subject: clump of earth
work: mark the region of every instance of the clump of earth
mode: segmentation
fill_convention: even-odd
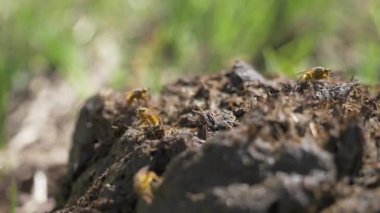
[[[334,78],[327,80],[306,81],[266,78],[244,62],[238,61],[227,71],[212,75],[184,78],[165,86],[160,95],[145,101],[137,100],[131,105],[126,105],[125,92],[103,91],[85,102],[76,125],[68,169],[59,194],[57,212],[291,212],[380,212],[380,88],[370,88],[356,81]],[[133,189],[134,176],[143,166],[163,179],[154,189],[152,202],[145,202]],[[135,112],[141,106],[156,110],[161,119],[160,128],[165,131],[157,136],[149,127],[141,127],[141,119]]]

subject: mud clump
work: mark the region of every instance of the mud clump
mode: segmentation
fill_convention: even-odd
[[[126,106],[124,93],[105,91],[87,101],[80,114],[74,136],[68,171],[59,197],[56,212],[342,212],[379,212],[380,170],[380,95],[357,82],[349,81],[289,81],[265,78],[244,62],[237,62],[230,70],[218,74],[182,79],[165,87],[160,96],[147,102],[137,102]],[[163,179],[155,190],[152,202],[146,204],[133,190],[133,176],[145,165]],[[142,105],[155,109],[161,118],[163,132],[158,136],[147,127],[141,128],[136,109]]]

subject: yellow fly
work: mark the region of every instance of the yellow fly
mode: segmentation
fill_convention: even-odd
[[[144,123],[151,127],[157,127],[160,125],[161,121],[160,117],[159,116],[154,110],[146,108],[147,107],[140,107],[137,109],[137,113],[140,118],[142,124],[143,123]]]
[[[126,102],[128,106],[132,104],[135,100],[142,100],[146,102],[148,99],[148,89],[146,88],[137,88],[127,93],[126,98]]]
[[[299,79],[302,81],[307,81],[324,80],[322,79],[330,80],[331,69],[329,69],[322,67],[314,67],[304,72],[300,73],[301,75]]]
[[[151,171],[149,171],[147,166],[146,166],[142,168],[135,174],[133,181],[133,187],[136,194],[149,204],[151,203],[154,197],[152,187],[154,187],[154,183],[159,184],[160,184],[161,180],[161,179],[155,172]]]

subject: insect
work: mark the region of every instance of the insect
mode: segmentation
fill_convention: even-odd
[[[159,127],[161,123],[161,119],[157,113],[153,110],[145,107],[140,107],[136,110],[139,117],[140,117],[141,123],[144,123],[151,127]]]
[[[136,194],[143,199],[146,203],[150,204],[152,201],[154,197],[153,193],[154,189],[162,182],[161,176],[160,178],[155,172],[151,171],[149,171],[148,166],[146,166],[142,168],[135,174],[133,181],[133,188]]]
[[[301,75],[299,79],[302,81],[312,81],[325,79],[330,80],[330,77],[331,69],[329,69],[322,67],[315,67],[299,74]]]
[[[146,88],[137,88],[131,91],[126,94],[126,102],[129,107],[135,100],[142,100],[146,102],[147,102],[148,98],[148,89]]]

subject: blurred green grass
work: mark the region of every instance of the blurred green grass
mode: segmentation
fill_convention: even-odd
[[[141,85],[148,86],[157,92],[163,82],[187,73],[199,73],[217,71],[225,67],[231,59],[240,57],[255,65],[261,71],[280,73],[291,76],[311,66],[320,65],[350,72],[368,84],[376,84],[379,80],[380,61],[377,57],[380,53],[380,3],[376,0],[321,0],[317,1],[301,0],[243,0],[239,1],[219,0],[189,0],[185,1],[171,0],[162,1],[144,0],[119,0],[109,1],[69,0],[53,1],[31,0],[0,1],[0,79],[0,131],[4,128],[9,93],[16,85],[25,83],[17,79],[17,73],[26,73],[30,76],[42,72],[51,71],[61,74],[83,98],[96,91],[89,77],[99,59],[99,49],[106,49],[104,58],[120,58],[106,71],[112,73],[106,80],[106,84],[119,88],[127,85],[131,87]],[[109,51],[105,40],[113,42],[116,46]]]

